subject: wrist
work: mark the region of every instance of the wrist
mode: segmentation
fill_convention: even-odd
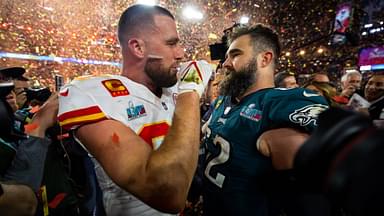
[[[35,126],[35,127],[25,132],[28,134],[28,135],[37,137],[44,138],[45,136],[45,134],[46,128],[42,127],[38,125]]]
[[[204,86],[200,84],[194,83],[186,83],[182,86],[179,86],[179,90],[178,94],[182,94],[186,92],[196,92],[199,96],[200,98],[204,92]]]
[[[197,95],[197,99],[200,99],[200,96],[198,92],[196,91],[198,90],[192,89],[186,89],[184,90],[180,90],[178,93],[178,97],[189,97],[187,98],[191,99],[191,97],[196,97]]]

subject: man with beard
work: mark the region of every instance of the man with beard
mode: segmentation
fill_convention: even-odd
[[[300,88],[288,89],[274,88],[274,72],[280,53],[280,47],[277,35],[268,27],[259,24],[251,27],[240,27],[232,35],[224,66],[229,71],[220,86],[221,94],[214,103],[215,108],[208,122],[203,126],[205,151],[204,172],[204,187],[203,195],[204,215],[251,215],[258,216],[271,214],[269,208],[271,201],[268,197],[272,192],[269,187],[271,183],[271,175],[274,169],[283,170],[292,168],[293,155],[298,145],[302,144],[307,137],[306,133],[312,131],[316,124],[318,114],[328,107],[324,98],[312,91]],[[284,141],[287,145],[280,150],[278,146],[268,145],[274,143],[268,135],[266,140],[258,140],[263,133],[270,130],[274,131],[288,127],[298,129],[287,132],[283,131],[274,136],[275,140]]]
[[[164,215],[160,212],[177,213],[184,207],[187,194],[197,164],[200,135],[199,130],[199,100],[212,72],[210,65],[206,61],[190,62],[182,66],[179,82],[176,75],[184,53],[180,44],[173,15],[164,8],[157,6],[133,5],[123,12],[120,18],[118,28],[118,38],[122,48],[123,66],[121,76],[107,75],[95,77],[80,77],[61,89],[60,96],[59,120],[62,127],[73,130],[75,137],[93,156],[99,184],[102,190],[104,205],[107,215]]]

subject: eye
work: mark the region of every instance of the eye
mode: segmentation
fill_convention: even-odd
[[[167,45],[170,46],[176,46],[178,44],[175,42],[167,42]]]
[[[229,57],[234,58],[240,55],[240,53],[233,53],[229,55],[231,56]]]
[[[179,44],[179,40],[177,39],[174,39],[166,41],[166,45],[170,46],[171,47],[177,46]]]

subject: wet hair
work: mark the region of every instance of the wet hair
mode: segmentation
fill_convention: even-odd
[[[125,46],[125,42],[129,40],[131,37],[135,36],[144,30],[148,29],[153,28],[154,24],[154,15],[160,15],[167,16],[175,20],[174,16],[170,12],[170,11],[162,7],[158,6],[150,6],[139,4],[135,4],[124,11],[121,16],[119,20],[118,27],[118,37],[121,47],[124,48]]]
[[[230,36],[228,43],[231,43],[238,38],[244,35],[248,35],[251,37],[251,41],[255,55],[263,51],[272,50],[274,55],[273,59],[276,66],[278,64],[278,60],[281,52],[281,48],[278,35],[275,31],[268,27],[262,24],[257,24],[252,26],[242,26],[235,28],[233,32]]]

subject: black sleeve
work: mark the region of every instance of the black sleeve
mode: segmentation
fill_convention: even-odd
[[[42,138],[30,136],[27,139],[21,140],[17,149],[16,155],[11,165],[7,170],[4,176],[3,180],[8,181],[14,181],[23,184],[29,185],[34,191],[38,191],[43,177],[44,168],[47,150],[51,140],[47,138]]]

